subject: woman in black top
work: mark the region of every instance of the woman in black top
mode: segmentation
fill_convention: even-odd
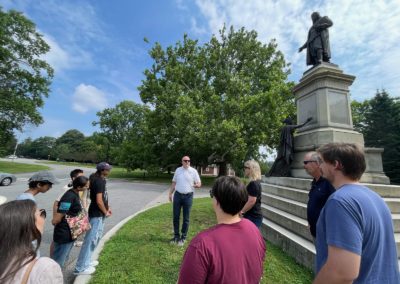
[[[263,217],[262,218],[261,205],[261,172],[260,167],[257,161],[253,160],[250,160],[244,163],[245,176],[250,179],[250,181],[246,188],[248,192],[248,200],[242,210],[242,214],[244,218],[248,219],[254,223],[258,228],[261,226]]]
[[[54,251],[52,257],[62,268],[65,262],[68,258],[71,250],[73,246],[75,240],[72,239],[71,232],[65,217],[67,215],[73,217],[77,216],[83,209],[79,194],[80,191],[83,191],[89,187],[89,179],[84,176],[79,176],[73,180],[72,185],[72,189],[68,190],[61,198],[58,205],[57,213],[53,216],[52,224],[55,225],[53,237],[54,243]]]

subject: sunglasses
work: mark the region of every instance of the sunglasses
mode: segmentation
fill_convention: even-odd
[[[46,210],[45,209],[41,209],[39,210],[40,214],[40,218],[41,217],[45,219],[47,216]]]
[[[209,192],[211,198],[214,198],[213,190],[211,189]]]
[[[319,162],[315,160],[306,160],[302,162],[305,164],[303,165],[307,165],[308,163],[315,162]]]
[[[187,162],[187,163],[191,161],[189,160],[183,160],[183,162]]]

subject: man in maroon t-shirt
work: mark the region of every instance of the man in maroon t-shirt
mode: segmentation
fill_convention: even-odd
[[[258,229],[253,223],[246,219],[241,219],[239,213],[248,199],[247,192],[241,181],[235,177],[220,177],[216,181],[210,193],[218,224],[198,234],[190,243],[185,253],[180,271],[178,283],[227,283],[231,284],[238,283],[243,284],[252,283],[259,283],[263,272],[263,265],[266,248],[265,243]]]

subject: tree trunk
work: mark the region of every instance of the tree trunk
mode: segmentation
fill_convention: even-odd
[[[219,170],[218,177],[222,176],[226,176],[227,174],[227,162],[225,161],[218,163],[219,167]]]

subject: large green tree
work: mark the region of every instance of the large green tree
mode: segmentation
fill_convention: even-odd
[[[368,147],[373,147],[384,148],[383,159],[383,167],[386,174],[391,180],[392,183],[400,184],[400,102],[397,98],[390,97],[388,93],[384,90],[378,91],[372,99],[359,102],[352,103],[353,120],[355,120],[355,129],[364,134],[365,145]]]
[[[153,61],[152,67],[144,72],[145,78],[139,88],[141,98],[152,110],[147,116],[148,130],[147,139],[151,141],[156,164],[164,166],[177,161],[184,154],[189,154],[197,164],[220,163],[223,169],[227,162],[234,163],[242,160],[246,157],[257,157],[260,145],[274,146],[277,142],[282,119],[294,113],[294,105],[291,90],[293,84],[287,81],[289,70],[282,53],[278,51],[276,42],[273,40],[267,44],[260,42],[255,31],[248,31],[243,28],[236,30],[223,28],[219,34],[203,45],[185,35],[183,40],[165,49],[158,43],[149,51]]]
[[[93,122],[93,125],[99,125],[103,135],[107,138],[105,141],[109,149],[108,160],[112,162],[116,162],[131,169],[146,167],[147,162],[151,153],[149,146],[144,139],[144,133],[146,130],[146,122],[145,118],[150,109],[147,106],[130,101],[123,101],[113,108],[108,108],[97,113],[99,121]]]
[[[22,130],[23,126],[27,124],[38,125],[44,121],[38,110],[44,104],[44,98],[48,96],[50,89],[51,80],[53,76],[53,70],[47,62],[43,60],[43,55],[47,53],[51,47],[43,40],[43,36],[36,31],[35,24],[24,16],[23,14],[13,10],[5,11],[0,7],[0,130],[0,147],[8,139],[13,136],[10,134],[15,130]]]

